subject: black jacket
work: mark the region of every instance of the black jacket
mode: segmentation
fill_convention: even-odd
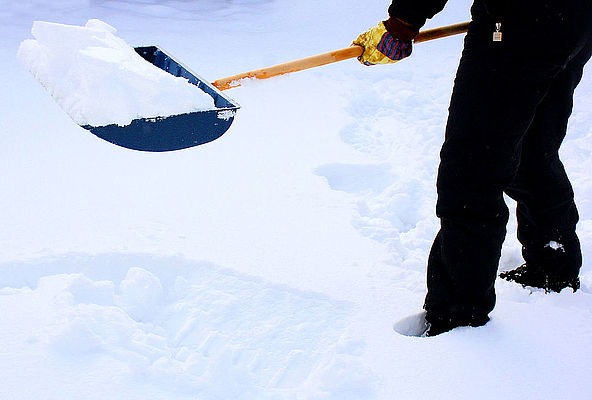
[[[391,17],[397,18],[413,25],[419,29],[424,25],[427,19],[432,17],[443,9],[447,1],[448,0],[394,0],[388,10]]]
[[[431,18],[436,14],[442,10],[447,2],[447,0],[393,0],[391,5],[388,10],[391,17],[396,18],[411,24],[418,29],[424,25],[427,19]],[[476,2],[480,2],[491,16],[496,18],[500,17],[507,4],[508,0],[476,0]]]

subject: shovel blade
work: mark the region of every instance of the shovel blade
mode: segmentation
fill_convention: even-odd
[[[188,79],[190,83],[195,85],[214,99],[215,109],[188,113],[166,117],[134,119],[129,125],[121,126],[115,124],[103,126],[93,126],[87,125],[81,126],[100,138],[116,145],[135,150],[151,152],[161,152],[178,150],[196,146],[210,142],[220,137],[228,130],[234,119],[236,112],[240,107],[236,102],[211,85],[161,49],[155,46],[135,48],[136,52],[148,62],[175,76]]]

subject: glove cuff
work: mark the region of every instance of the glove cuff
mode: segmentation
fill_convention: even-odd
[[[414,38],[418,35],[419,32],[420,31],[413,26],[405,23],[395,18],[391,17],[389,19],[383,22],[386,29],[391,35],[394,38],[406,42],[412,42]]]

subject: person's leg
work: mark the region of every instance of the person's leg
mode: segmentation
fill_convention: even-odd
[[[553,81],[546,96],[538,108],[533,122],[524,137],[519,169],[514,182],[506,189],[506,193],[517,201],[518,237],[523,245],[523,255],[527,264],[515,270],[503,273],[502,277],[523,284],[557,291],[569,286],[575,290],[579,287],[577,278],[582,262],[580,244],[575,231],[578,215],[575,203],[573,190],[559,157],[559,148],[566,134],[567,122],[572,110],[573,93],[582,76],[583,67],[592,54],[592,38],[588,43],[557,77]]]
[[[556,12],[544,16],[528,13],[538,7],[536,2],[526,1],[518,4],[512,2],[511,7],[526,7],[520,10],[512,9],[503,24],[504,37],[502,42],[492,42],[492,34],[496,21],[477,2],[473,8],[473,21],[470,26],[454,86],[437,182],[438,193],[437,214],[441,221],[441,228],[433,244],[428,263],[428,291],[425,302],[426,320],[438,331],[462,325],[483,325],[495,303],[494,284],[508,217],[508,211],[503,199],[503,192],[514,180],[519,164],[522,141],[549,89],[553,80],[561,71],[579,43],[569,41],[573,37],[579,37],[570,31],[549,33],[546,18],[557,18]]]

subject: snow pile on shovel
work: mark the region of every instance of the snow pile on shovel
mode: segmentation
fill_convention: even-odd
[[[33,39],[28,39],[22,42],[18,51],[18,57],[77,124],[82,125],[102,126],[111,124],[127,125],[134,119],[174,115],[215,108],[211,97],[183,78],[175,77],[144,60],[123,40],[115,35],[116,29],[100,20],[93,19],[88,21],[84,27],[36,21],[32,28]]]

